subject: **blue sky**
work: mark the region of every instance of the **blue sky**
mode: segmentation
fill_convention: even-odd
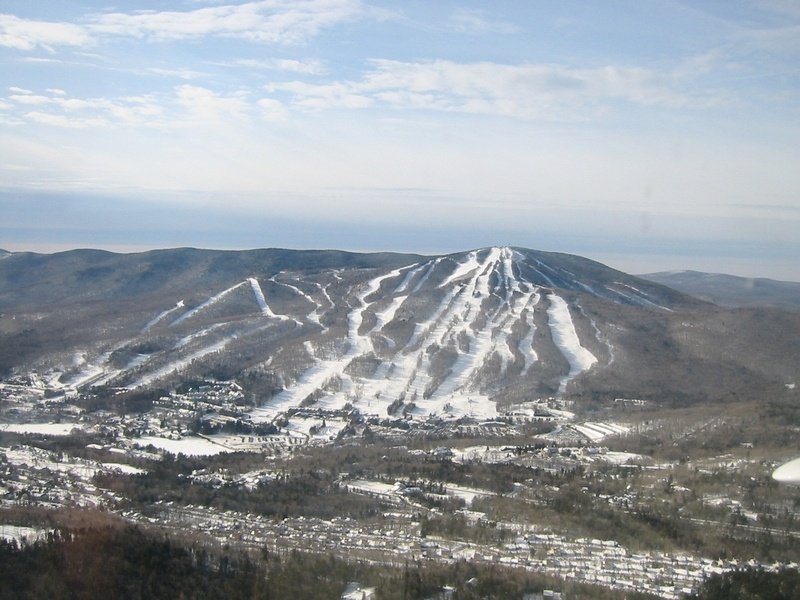
[[[90,0],[3,0],[0,4],[0,248],[51,252],[81,246],[127,251],[176,246],[330,248],[438,253],[502,244],[581,254],[632,273],[685,268],[800,281],[800,5],[792,0],[659,2],[623,1],[374,2],[363,0],[239,1],[188,0],[128,2],[115,6]]]

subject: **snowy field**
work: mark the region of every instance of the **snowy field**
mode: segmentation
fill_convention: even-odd
[[[0,431],[4,431],[21,434],[33,434],[55,436],[68,436],[75,430],[79,430],[84,429],[85,425],[76,423],[30,423],[26,424],[4,424],[0,425]]]
[[[23,542],[31,543],[46,536],[48,532],[48,530],[23,526],[0,524],[0,539],[11,541],[15,540],[19,543]]]
[[[197,437],[189,437],[176,440],[152,436],[142,436],[144,437],[134,438],[132,441],[140,446],[145,447],[152,445],[156,448],[175,454],[183,454],[187,456],[208,456],[233,451],[224,445],[210,441],[208,439]]]

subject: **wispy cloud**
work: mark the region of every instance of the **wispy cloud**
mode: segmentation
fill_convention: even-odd
[[[359,14],[360,4],[358,0],[264,0],[255,2],[205,7],[187,11],[140,11],[133,13],[111,13],[99,15],[89,26],[92,31],[100,34],[144,38],[156,41],[175,40],[208,36],[234,37],[255,42],[278,44],[302,44],[325,28],[345,20],[354,18]]]
[[[362,108],[380,105],[397,109],[418,109],[493,115],[530,119],[571,120],[594,116],[603,105],[616,101],[626,101],[638,104],[677,107],[708,105],[709,100],[693,97],[680,91],[670,75],[639,67],[613,66],[579,69],[557,65],[539,64],[458,63],[445,60],[422,62],[406,62],[386,60],[373,60],[374,69],[366,73],[361,80],[316,84],[299,81],[267,85],[267,91],[290,93],[294,106],[306,109],[318,109],[332,107]]]
[[[780,55],[784,55],[789,54],[796,58],[800,51],[800,24],[796,23],[772,27],[768,27],[747,30],[742,37],[753,47],[765,50]]]
[[[322,30],[343,21],[353,19],[361,14],[360,0],[260,0],[254,2],[210,6],[184,11],[147,11],[103,13],[86,18],[80,23],[29,20],[8,14],[0,14],[0,45],[25,51],[43,48],[51,52],[58,46],[88,47],[97,43],[100,37],[125,37],[142,38],[153,41],[170,41],[201,38],[209,36],[232,37],[253,42],[286,45],[303,44]]]
[[[301,60],[293,59],[269,58],[267,59],[243,59],[235,61],[235,65],[256,69],[273,70],[283,72],[287,72],[310,75],[317,75],[324,74],[326,71],[323,61],[316,59],[305,59]]]
[[[90,98],[86,99],[70,97],[61,89],[48,89],[46,94],[37,94],[29,90],[13,87],[5,103],[15,119],[53,126],[84,129],[88,128],[107,127],[113,125],[152,125],[163,122],[164,110],[160,101],[153,95],[145,95],[116,98]]]
[[[250,109],[243,93],[232,96],[223,96],[209,89],[197,86],[185,85],[176,87],[177,103],[184,107],[190,120],[195,119],[205,122],[216,121],[227,117],[244,118]]]
[[[199,71],[188,69],[169,69],[150,67],[145,70],[149,73],[166,77],[173,77],[181,79],[190,80],[202,77],[206,74]]]
[[[85,27],[69,23],[53,22],[23,19],[10,14],[0,14],[0,46],[27,51],[40,47],[53,52],[55,46],[89,46],[93,44],[93,39]]]
[[[284,120],[289,112],[279,100],[267,99],[251,102],[246,91],[224,94],[202,86],[183,84],[163,93],[116,97],[76,98],[59,89],[48,89],[44,94],[13,86],[8,96],[0,99],[0,111],[5,112],[5,121],[18,124],[26,121],[60,127],[81,128],[119,126],[130,126],[163,129],[170,129],[202,125],[212,125],[223,121],[240,122],[248,120],[252,116],[269,121]]]
[[[38,111],[30,111],[24,116],[31,121],[53,126],[80,129],[89,128],[104,127],[109,124],[107,120],[100,117],[92,118],[80,117],[49,113]]]
[[[459,9],[452,15],[450,23],[450,28],[460,33],[477,34],[512,34],[519,33],[520,29],[517,25],[509,22],[497,20],[488,17],[486,11],[473,9]]]

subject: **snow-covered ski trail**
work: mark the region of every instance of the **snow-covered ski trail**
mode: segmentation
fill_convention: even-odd
[[[251,286],[257,301],[262,312],[265,316],[272,316],[272,312],[267,304],[265,296],[259,282],[256,278],[251,277],[247,279]]]
[[[518,318],[518,312],[514,307],[513,293],[520,291],[519,282],[513,274],[513,269],[511,265],[512,253],[508,248],[498,249],[494,248],[486,260],[484,268],[476,283],[474,295],[479,299],[489,295],[489,280],[493,274],[497,275],[505,292],[501,297],[502,303],[492,314],[487,316],[485,325],[479,329],[477,321],[480,311],[480,302],[475,310],[470,310],[468,317],[461,321],[453,330],[451,337],[455,341],[460,336],[465,336],[469,341],[469,352],[460,351],[449,376],[434,394],[435,397],[445,397],[458,392],[466,393],[475,390],[475,378],[491,356],[497,352],[501,361],[501,370],[505,370],[508,363],[514,360],[514,356],[508,344],[509,323]],[[525,307],[533,291],[524,292],[520,302]]]
[[[427,263],[427,269],[415,286],[411,293],[417,293],[427,281],[431,274],[440,263],[444,259],[438,258],[431,262]]]
[[[342,379],[346,390],[353,385],[352,379],[345,373],[345,369],[354,358],[367,354],[373,350],[369,335],[360,335],[359,330],[363,322],[363,313],[369,306],[366,299],[379,289],[384,280],[397,277],[402,269],[398,269],[370,280],[363,286],[363,290],[356,296],[357,305],[348,313],[348,328],[347,339],[350,347],[343,355],[335,359],[319,360],[303,374],[294,385],[279,393],[264,406],[251,412],[251,418],[258,420],[268,420],[291,407],[298,405],[316,391],[324,388],[326,383],[337,377]],[[341,404],[345,403],[342,397]]]
[[[406,291],[407,288],[412,280],[426,265],[412,265],[409,267],[405,267],[409,269],[404,278],[399,285],[395,288],[394,293],[396,294],[400,294]]]
[[[149,330],[172,313],[184,307],[185,305],[183,300],[179,300],[174,307],[168,309],[163,311],[146,324],[142,330],[143,333]]]
[[[306,343],[306,350],[314,362],[300,377],[250,416],[257,420],[269,420],[312,397],[315,409],[340,410],[348,403],[366,414],[387,414],[388,406],[400,399],[405,410],[414,402],[412,414],[422,417],[433,415],[471,415],[481,418],[491,418],[497,415],[496,406],[483,387],[485,376],[502,377],[514,362],[525,375],[539,359],[534,346],[537,331],[535,313],[543,302],[540,288],[520,278],[516,260],[523,257],[510,248],[492,248],[485,251],[474,251],[451,265],[438,260],[404,267],[368,279],[349,292],[349,307],[341,352],[321,354],[313,342]],[[560,394],[568,382],[597,362],[597,358],[581,345],[567,303],[555,293],[548,291],[547,321],[555,344],[570,364],[569,373],[560,380]],[[437,305],[423,320],[418,320],[406,343],[398,347],[383,331],[394,322],[410,294],[430,277],[436,277]],[[322,314],[325,301],[335,308],[323,284],[315,282],[327,301],[315,292],[316,315]],[[445,277],[435,269],[447,269]]]
[[[520,342],[519,349],[525,360],[525,365],[522,371],[522,376],[526,375],[529,370],[538,360],[538,356],[536,352],[533,348],[534,337],[536,333],[536,327],[534,319],[534,307],[540,302],[540,295],[535,291],[530,298],[525,310],[526,320],[529,330]]]
[[[180,316],[171,323],[170,326],[176,325],[190,318],[204,309],[218,302],[226,296],[240,287],[248,283],[247,281],[243,281],[218,293],[199,305]]]
[[[308,321],[321,327],[325,332],[329,329],[323,326],[320,320],[324,306],[318,301],[295,285],[284,281],[278,280],[279,273],[270,278],[271,282],[285,287],[289,289],[298,296],[305,299],[315,307],[315,308],[306,314],[305,317]],[[329,307],[334,306],[333,302],[328,294],[327,289],[317,282],[311,282],[318,288],[325,298],[328,303]]]
[[[550,305],[547,312],[549,319],[548,323],[550,328],[553,340],[570,365],[569,373],[561,379],[558,394],[562,396],[568,383],[584,371],[589,369],[597,362],[597,358],[585,348],[581,344],[574,326],[568,305],[560,296],[552,293],[547,295]]]

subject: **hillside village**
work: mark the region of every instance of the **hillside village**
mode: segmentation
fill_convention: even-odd
[[[630,481],[669,481],[669,494],[690,492],[673,481],[675,464],[660,464],[645,455],[610,449],[607,444],[648,429],[645,425],[577,421],[563,401],[553,399],[511,407],[507,414],[489,422],[435,419],[400,421],[375,416],[300,408],[287,415],[283,427],[261,432],[251,428],[240,387],[232,382],[210,381],[156,398],[147,412],[121,415],[102,410],[91,412],[79,407],[92,399],[79,394],[58,398],[33,384],[43,379],[33,373],[26,379],[12,379],[1,384],[4,425],[0,426],[1,505],[7,509],[81,507],[113,511],[128,521],[175,530],[189,527],[215,543],[254,549],[264,547],[279,553],[297,550],[333,553],[346,559],[400,565],[405,561],[478,562],[524,569],[615,589],[646,593],[675,600],[712,574],[725,572],[745,564],[773,570],[796,563],[717,557],[671,550],[633,550],[616,540],[571,536],[533,520],[505,519],[485,510],[497,498],[543,507],[558,502],[559,485],[537,491],[527,482],[514,483],[514,492],[500,496],[490,489],[427,478],[392,478],[383,474],[340,471],[332,483],[339,492],[369,498],[377,508],[367,522],[343,516],[331,518],[288,516],[280,519],[251,513],[164,500],[136,508],[113,483],[116,479],[142,476],[168,452],[204,459],[243,451],[262,458],[263,467],[245,471],[208,467],[180,476],[190,485],[212,490],[261,491],[285,476],[285,467],[309,450],[336,444],[362,444],[365,434],[411,460],[433,463],[508,465],[554,475],[615,468]],[[697,502],[721,511],[725,528],[741,516],[740,528],[800,538],[800,533],[781,532],[759,525],[766,515],[725,494],[708,494]],[[630,483],[615,494],[597,494],[597,499],[616,510],[628,513],[653,493]],[[480,541],[473,535],[448,535],[438,521],[454,519],[473,531],[490,529],[492,541]],[[695,470],[748,469],[752,462],[730,456],[727,461],[697,463]],[[625,406],[647,411],[646,402],[620,399]],[[524,445],[502,443],[522,435],[529,441]],[[428,441],[413,449],[405,444],[414,439]],[[72,440],[62,450],[59,439]],[[338,430],[326,424],[341,421]],[[540,433],[527,437],[531,427]]]

